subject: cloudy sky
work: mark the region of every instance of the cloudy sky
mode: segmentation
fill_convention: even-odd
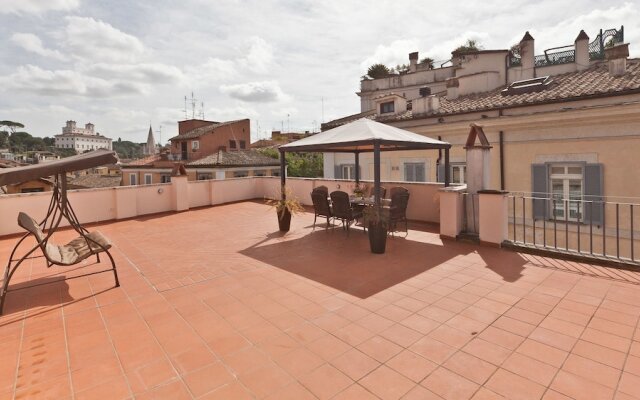
[[[316,130],[321,122],[359,112],[359,98],[354,94],[368,65],[377,62],[393,65],[408,62],[408,53],[414,51],[438,60],[449,58],[451,50],[469,38],[477,39],[486,49],[507,48],[518,41],[527,29],[536,38],[536,53],[550,47],[572,44],[581,28],[593,39],[599,30],[625,25],[625,41],[630,42],[631,56],[640,57],[640,3],[636,1],[544,0],[425,1],[265,0],[134,0],[0,0],[0,118],[22,122],[28,131],[37,136],[57,135],[68,118],[80,123],[93,122],[99,132],[115,139],[144,141],[150,122],[156,132],[161,125],[163,141],[177,134],[177,121],[185,118],[185,96],[197,98],[196,114],[200,114],[203,101],[205,118],[217,121],[250,117],[253,139],[267,136],[270,129]]]

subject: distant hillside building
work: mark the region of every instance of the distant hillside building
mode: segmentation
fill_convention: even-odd
[[[151,125],[149,128],[147,141],[142,146],[143,155],[146,156],[157,154],[159,152],[155,142],[154,134],[153,133]]]
[[[62,128],[62,134],[58,135],[55,135],[55,148],[62,148],[73,149],[80,153],[84,152],[88,150],[93,150],[102,148],[112,150],[112,139],[103,136],[96,132],[92,123],[85,124],[85,129],[76,127],[76,121],[70,120],[66,122],[66,126]]]

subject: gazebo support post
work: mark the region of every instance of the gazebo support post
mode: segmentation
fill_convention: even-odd
[[[444,186],[446,187],[450,186],[450,171],[449,152],[449,148],[445,148],[444,152],[444,156],[445,166],[444,165],[445,173]]]
[[[356,186],[359,186],[360,176],[359,157],[359,152],[355,152],[355,178]]]
[[[380,186],[381,182],[380,169],[380,144],[377,140],[374,144],[374,182],[375,204],[376,207],[380,207],[381,203],[380,194]]]
[[[286,194],[285,190],[286,178],[285,174],[286,170],[286,166],[285,151],[281,149],[280,150],[280,169],[281,191],[281,198],[283,201],[286,200]]]

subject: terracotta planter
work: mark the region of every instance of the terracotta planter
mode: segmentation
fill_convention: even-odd
[[[368,232],[370,247],[371,252],[377,254],[381,254],[385,253],[386,248],[387,230],[383,224],[379,223],[369,223],[368,228]]]
[[[282,232],[288,232],[290,229],[291,218],[291,214],[289,210],[286,208],[284,210],[277,212],[278,222],[279,226],[279,230]]]

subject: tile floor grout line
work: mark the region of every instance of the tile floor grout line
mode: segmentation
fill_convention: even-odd
[[[67,371],[68,379],[70,387],[71,394],[71,398],[75,400],[75,391],[74,387],[71,366],[71,357],[69,351],[69,343],[67,330],[66,317],[64,307],[61,307],[62,321],[62,325],[64,334],[65,342],[65,352],[67,364]]]
[[[108,335],[109,341],[117,359],[123,376],[127,385],[128,390],[131,397],[135,397],[133,391],[128,375],[127,375],[121,360],[121,358],[114,344],[112,336],[105,319],[102,310],[102,306],[96,300],[96,307],[100,315],[101,320]],[[134,305],[129,295],[123,288],[119,288],[127,297],[127,301]],[[87,278],[91,292],[95,293],[93,285],[90,279]]]
[[[630,352],[635,340],[633,340],[640,325],[640,318],[637,318],[633,333],[632,334],[627,352],[625,352],[624,361],[621,368],[619,377],[614,390],[614,397],[619,391],[620,383],[622,380],[625,370],[626,365],[629,358]],[[631,374],[634,375],[636,374]]]

